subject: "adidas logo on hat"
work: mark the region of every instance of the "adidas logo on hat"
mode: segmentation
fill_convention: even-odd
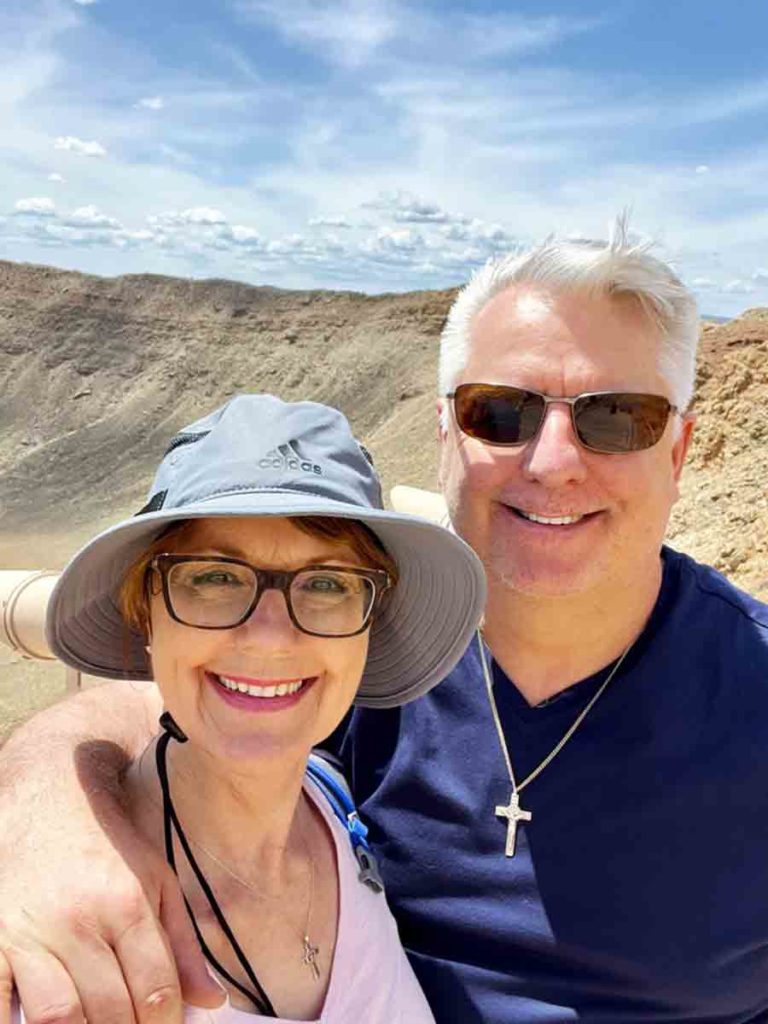
[[[269,451],[257,461],[258,468],[269,469],[267,468],[298,470],[322,476],[322,468],[316,463],[302,458],[295,446],[297,442],[291,441]]]

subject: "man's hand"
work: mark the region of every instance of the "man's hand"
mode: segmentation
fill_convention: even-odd
[[[222,992],[208,975],[175,880],[163,863],[144,862],[146,891],[113,851],[113,863],[91,856],[91,870],[81,871],[78,883],[68,882],[66,907],[52,885],[52,876],[42,885],[38,882],[30,900],[17,890],[25,909],[4,916],[0,922],[0,942],[8,969],[13,975],[28,1024],[80,1024],[84,1021],[154,1024],[173,1024],[182,1020],[182,998],[210,1008],[221,1004]],[[0,970],[0,995],[9,988]]]
[[[208,973],[173,873],[133,828],[121,805],[119,779],[126,762],[152,735],[147,712],[156,720],[156,697],[151,693],[138,701],[136,688],[113,683],[47,711],[22,728],[0,753],[0,1024],[10,1021],[11,976],[29,1024],[82,1024],[84,1018],[97,1024],[181,1024],[182,1000],[212,1009],[222,1003],[224,993]],[[82,730],[85,720],[90,735],[112,736],[113,742],[91,742]]]

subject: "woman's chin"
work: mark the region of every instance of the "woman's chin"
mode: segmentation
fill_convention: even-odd
[[[208,730],[201,738],[200,746],[209,756],[233,769],[244,772],[251,770],[259,772],[273,765],[285,765],[305,762],[315,741],[313,736],[306,733],[287,735],[270,730],[232,733],[217,728],[214,735]]]

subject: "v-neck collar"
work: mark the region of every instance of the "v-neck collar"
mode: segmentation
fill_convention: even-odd
[[[494,695],[502,722],[511,716],[524,725],[556,721],[562,718],[570,721],[588,704],[615,665],[614,661],[584,679],[575,682],[551,697],[535,705],[530,705],[513,681],[493,658],[492,653],[486,645],[486,654],[491,672]],[[662,581],[653,609],[643,630],[636,640],[608,690],[618,688],[631,674],[656,634],[674,597],[679,571],[679,567],[666,556],[666,550],[662,549]],[[482,666],[477,655],[478,668],[482,677]]]

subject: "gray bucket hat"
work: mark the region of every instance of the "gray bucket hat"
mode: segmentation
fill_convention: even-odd
[[[127,625],[118,608],[117,597],[126,571],[159,534],[173,522],[204,517],[333,516],[357,520],[369,526],[398,565],[399,581],[372,623],[368,659],[356,699],[357,705],[381,708],[399,706],[423,694],[445,677],[461,656],[479,622],[485,602],[485,575],[477,556],[463,541],[440,526],[414,516],[383,510],[379,482],[366,450],[356,441],[342,413],[314,402],[286,403],[271,395],[241,395],[176,434],[163,456],[146,505],[137,515],[104,531],[77,553],[66,567],[49,601],[46,626],[50,648],[60,660],[86,673],[109,678],[151,679],[151,669],[144,646],[146,640]]]

